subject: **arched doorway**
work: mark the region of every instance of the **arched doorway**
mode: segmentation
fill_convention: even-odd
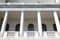
[[[9,24],[6,24],[6,26],[5,31],[9,31]]]
[[[56,24],[53,24],[54,31],[57,31]]]
[[[34,25],[33,24],[29,24],[28,27],[28,31],[34,31]]]
[[[42,31],[47,31],[46,25],[44,24],[42,24]]]
[[[20,24],[17,24],[15,28],[15,31],[19,31],[20,29]]]

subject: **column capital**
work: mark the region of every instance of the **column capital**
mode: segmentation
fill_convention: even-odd
[[[23,11],[21,11],[21,14],[25,12]]]
[[[40,11],[36,11],[39,12],[40,14]]]

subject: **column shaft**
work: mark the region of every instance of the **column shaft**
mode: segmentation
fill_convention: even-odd
[[[59,0],[56,0],[56,3],[59,3]]]
[[[42,36],[42,29],[41,18],[40,12],[38,10],[37,14],[38,22],[38,28],[39,36]]]
[[[57,12],[54,12],[54,17],[57,28],[58,32],[60,33],[59,21],[58,17]]]
[[[5,14],[2,25],[1,32],[2,33],[4,33],[7,21],[8,13],[6,10]]]
[[[24,12],[22,10],[21,15],[20,26],[20,35],[21,37],[23,32],[23,28],[24,16]]]

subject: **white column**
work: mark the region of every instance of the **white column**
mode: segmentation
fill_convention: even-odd
[[[41,18],[40,12],[38,10],[37,14],[38,22],[38,28],[39,36],[42,36],[42,29]]]
[[[59,3],[59,0],[56,0],[56,3]]]
[[[1,32],[3,34],[5,30],[6,25],[7,21],[8,13],[6,10],[5,14],[2,25]]]
[[[24,18],[24,12],[22,10],[21,15],[20,26],[20,35],[21,37],[23,32],[23,28]]]
[[[54,17],[57,28],[57,29],[60,34],[60,28],[59,21],[58,17],[57,12],[54,12]]]

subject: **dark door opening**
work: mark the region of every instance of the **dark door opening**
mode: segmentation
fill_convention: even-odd
[[[5,30],[5,31],[9,31],[9,24],[7,24]]]
[[[15,31],[19,31],[20,29],[20,24],[17,24],[15,28]]]
[[[44,24],[42,24],[42,31],[47,31],[46,25]]]
[[[33,24],[29,24],[28,27],[28,31],[34,31],[34,25]]]
[[[53,24],[54,31],[57,31],[56,24]]]

